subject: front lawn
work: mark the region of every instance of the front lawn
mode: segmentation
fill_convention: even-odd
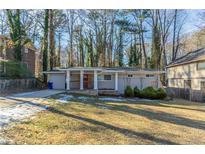
[[[92,97],[78,97],[76,96],[72,97],[68,96],[69,101],[67,102],[62,99],[59,99],[60,95],[48,99],[52,104],[47,111],[42,111],[33,118],[20,124],[17,124],[8,129],[4,130],[3,134],[8,138],[12,139],[17,144],[205,144],[205,105],[201,103],[193,103],[181,100],[165,102],[167,101],[143,101],[126,100],[118,101],[118,99],[111,101],[108,99],[99,99]]]

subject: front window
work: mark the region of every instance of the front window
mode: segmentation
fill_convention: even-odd
[[[111,80],[111,75],[104,75],[104,80]]]
[[[146,74],[146,77],[154,77],[154,75],[152,74]]]
[[[197,64],[197,68],[198,70],[205,69],[205,62],[200,62]]]

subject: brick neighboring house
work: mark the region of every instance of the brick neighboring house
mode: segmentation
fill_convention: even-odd
[[[22,48],[22,64],[23,62],[32,73],[35,77],[39,77],[40,69],[40,54],[35,47],[31,44],[27,45],[23,45],[25,46]],[[14,58],[14,51],[10,44],[11,44],[12,41],[11,40],[9,37],[0,35],[0,61],[16,60]]]

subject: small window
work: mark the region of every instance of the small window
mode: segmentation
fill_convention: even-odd
[[[132,74],[128,74],[128,77],[131,78],[134,76]]]
[[[111,75],[104,75],[104,80],[111,80]]]
[[[201,81],[201,90],[204,94],[205,92],[205,81]]]
[[[197,68],[198,70],[205,69],[205,62],[201,62],[197,63]]]
[[[152,74],[146,74],[146,77],[154,77],[154,75]]]
[[[27,54],[28,52],[28,48],[25,48],[24,52]]]
[[[191,80],[184,80],[184,88],[187,89],[191,88]]]

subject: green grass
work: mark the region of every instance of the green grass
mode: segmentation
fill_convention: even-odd
[[[56,105],[51,105],[48,111],[43,111],[33,118],[20,124],[17,124],[10,128],[4,131],[4,135],[12,140],[17,144],[205,144],[205,105],[201,103],[197,103],[180,100],[172,102],[160,101],[162,102],[135,102],[131,101],[119,102],[103,102],[96,99],[97,98],[84,101],[81,101],[76,98],[67,104],[53,103]],[[54,98],[47,100],[51,102],[55,102],[55,98],[59,98],[55,96]]]

